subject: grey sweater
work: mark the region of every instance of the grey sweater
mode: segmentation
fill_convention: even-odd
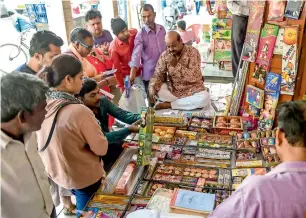
[[[231,0],[227,0],[227,6],[229,10],[230,10],[232,14],[240,16],[249,16],[249,4],[247,0],[235,1]]]

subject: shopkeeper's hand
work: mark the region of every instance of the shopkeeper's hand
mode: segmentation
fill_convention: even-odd
[[[130,71],[130,81],[131,85],[133,85],[135,81],[137,69],[138,68],[132,67]]]
[[[133,133],[138,133],[139,131],[139,125],[141,121],[142,120],[139,120],[135,122],[128,127],[128,130]]]
[[[117,80],[116,80],[115,76],[111,76],[104,79],[107,80],[109,86],[116,85],[117,84]]]
[[[149,103],[153,105],[156,103],[156,94],[154,89],[152,88],[149,89],[149,94],[148,95],[150,103],[149,101]]]

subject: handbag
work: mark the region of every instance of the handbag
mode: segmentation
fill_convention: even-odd
[[[71,104],[81,104],[77,102],[66,102],[62,104],[59,107],[59,108],[56,112],[51,128],[48,138],[45,144],[42,149],[39,150],[39,152],[43,152],[49,145],[54,131],[57,118],[59,111],[64,107]]]

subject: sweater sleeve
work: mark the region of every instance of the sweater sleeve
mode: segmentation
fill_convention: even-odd
[[[99,125],[94,115],[90,109],[86,108],[88,110],[83,110],[82,115],[82,119],[80,120],[80,124],[79,128],[81,133],[92,151],[93,152],[97,155],[102,156],[106,154],[108,149],[108,142],[106,138],[103,134]]]
[[[123,128],[123,129],[116,131],[108,132],[104,132],[105,135],[107,139],[109,144],[111,144],[122,141],[131,133],[128,129],[129,128]]]
[[[129,124],[131,124],[135,122],[140,119],[140,114],[135,114],[121,109],[114,104],[105,97],[102,97],[102,102],[100,105],[100,107],[104,107],[104,111],[105,111],[110,115],[114,117],[122,122]]]

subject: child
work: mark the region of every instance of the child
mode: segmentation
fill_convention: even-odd
[[[189,30],[191,31],[186,31],[186,22],[183,20],[181,20],[177,22],[178,31],[181,37],[183,43],[187,45],[192,45],[193,42],[196,41],[196,37],[193,31]]]

